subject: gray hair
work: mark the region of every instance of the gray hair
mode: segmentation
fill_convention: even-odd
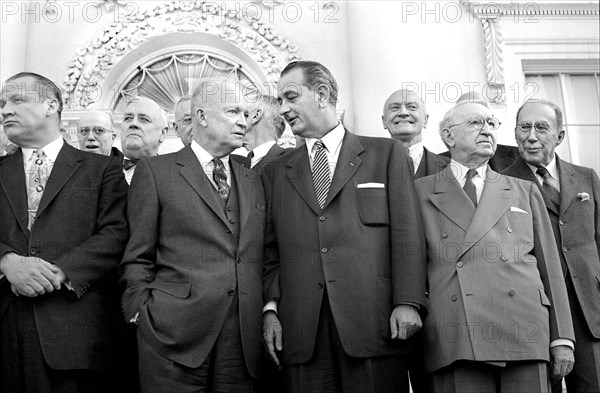
[[[527,105],[533,104],[537,104],[544,105],[550,107],[554,111],[556,123],[558,131],[563,130],[564,122],[564,118],[562,110],[555,103],[545,99],[530,99],[525,101],[518,110],[516,116],[516,122],[518,123],[519,116],[523,108]]]

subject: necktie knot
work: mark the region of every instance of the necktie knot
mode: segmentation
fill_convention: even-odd
[[[224,200],[228,199],[231,187],[227,184],[227,174],[223,163],[221,159],[217,158],[213,158],[212,162],[213,164],[213,179],[217,187],[219,194]]]
[[[139,160],[135,159],[124,158],[123,161],[123,169],[127,171],[128,170],[135,166]]]
[[[556,207],[560,206],[560,187],[558,181],[551,176],[548,170],[544,167],[539,167],[535,172],[544,179],[543,181],[542,188],[544,192],[556,206]]]

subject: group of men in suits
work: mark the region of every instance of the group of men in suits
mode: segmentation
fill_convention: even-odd
[[[497,151],[496,134],[499,124],[485,103],[474,99],[459,101],[440,123],[440,135],[450,154],[448,158],[431,153],[422,144],[422,133],[429,121],[424,101],[414,91],[398,90],[384,104],[382,122],[393,138],[360,137],[346,131],[336,117],[338,85],[328,68],[314,61],[295,61],[282,70],[277,99],[265,95],[255,102],[238,83],[208,79],[175,106],[177,129],[185,147],[178,152],[155,157],[167,127],[163,110],[152,100],[137,97],[126,104],[122,129],[123,156],[115,158],[113,118],[95,110],[82,115],[78,127],[81,148],[97,155],[74,150],[60,139],[61,91],[49,80],[32,72],[15,75],[3,85],[0,105],[7,136],[21,148],[0,160],[0,390],[19,392],[76,392],[121,391],[114,379],[118,369],[127,370],[125,322],[135,327],[142,392],[189,391],[230,392],[409,392],[409,379],[415,392],[539,392],[558,391],[564,375],[569,392],[599,391],[600,328],[600,197],[598,176],[593,170],[566,163],[553,152],[564,137],[561,109],[546,101],[526,102],[517,115],[516,137],[520,158],[501,175],[489,164]],[[275,144],[284,129],[284,120],[306,143],[289,152]],[[260,377],[265,362],[260,336],[275,367]],[[242,145],[252,152],[247,158],[230,154]]]

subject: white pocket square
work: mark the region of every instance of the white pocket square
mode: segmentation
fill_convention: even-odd
[[[364,188],[385,188],[385,184],[381,183],[370,182],[368,183],[357,184],[357,188],[359,189]]]
[[[529,214],[524,210],[514,206],[511,206],[509,211],[522,213]]]
[[[588,193],[584,192],[577,194],[578,199],[582,202],[590,200],[590,197]]]

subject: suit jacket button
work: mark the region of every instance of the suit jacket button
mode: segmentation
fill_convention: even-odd
[[[513,297],[515,296],[515,292],[514,290],[510,290],[508,294],[509,294],[509,296]]]
[[[445,239],[446,238],[448,237],[448,233],[445,232],[441,234],[441,237]]]
[[[236,259],[236,263],[239,263],[237,264],[241,263],[241,259],[239,257],[237,258]]]
[[[324,287],[322,283],[318,283],[318,289],[323,289],[323,287]]]
[[[566,248],[568,247],[564,247],[563,246],[562,251],[566,253],[568,249]]]
[[[506,228],[509,233],[512,233],[513,231],[511,227],[508,227]]]
[[[459,268],[462,268],[464,265],[465,264],[461,261],[460,261],[455,265]]]
[[[458,298],[457,295],[452,295],[451,300],[454,302],[456,302]]]
[[[232,218],[231,220],[230,218],[229,223],[234,224],[235,222]]]
[[[228,293],[229,296],[233,296],[235,292],[234,290],[229,290]]]
[[[506,262],[508,259],[505,255],[502,255],[501,258],[502,261]]]
[[[319,218],[320,221],[325,221],[326,219],[326,218],[322,216],[320,217]]]
[[[326,248],[322,248],[321,251],[323,253],[327,253],[328,251],[328,249]]]
[[[31,255],[35,255],[39,252],[38,251],[36,248],[32,247],[29,251]]]
[[[559,220],[559,225],[562,226],[566,223],[562,220]]]

